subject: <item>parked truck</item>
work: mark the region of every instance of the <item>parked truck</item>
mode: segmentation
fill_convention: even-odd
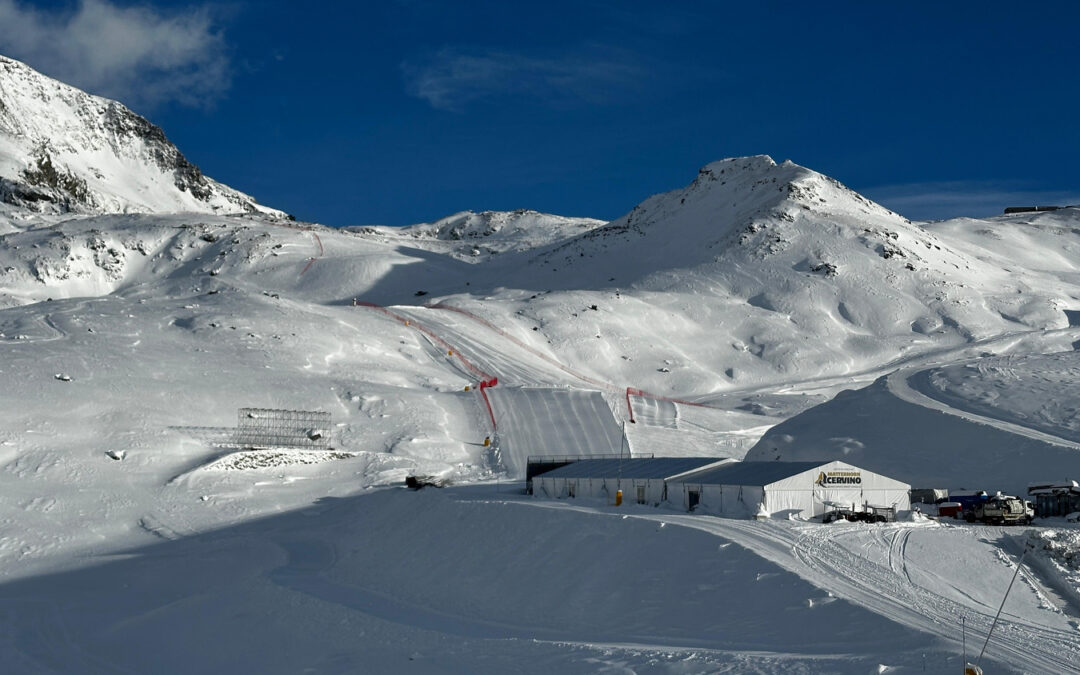
[[[1032,513],[1025,501],[1015,497],[999,495],[977,503],[971,511],[965,511],[965,518],[971,522],[981,522],[990,524],[1007,525],[1016,524],[1023,525],[1031,522]]]

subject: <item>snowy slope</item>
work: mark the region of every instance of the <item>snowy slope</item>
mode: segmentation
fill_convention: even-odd
[[[1065,327],[1077,302],[1071,287],[1076,271],[1060,246],[1076,247],[1078,211],[1059,212],[1054,230],[1026,242],[1036,250],[1049,246],[1054,266],[1033,263],[1031,272],[971,245],[964,232],[906,221],[817,173],[790,163],[777,165],[765,156],[712,163],[685,189],[650,198],[622,218],[560,243],[488,260],[468,274],[469,287],[431,284],[430,295],[469,309],[509,330],[518,325],[539,332],[537,344],[553,346],[568,362],[600,380],[637,380],[648,390],[682,389],[702,396],[801,379],[868,373],[884,363],[898,363],[996,336]],[[1016,220],[998,219],[971,225],[972,230],[996,232],[1007,244]],[[608,372],[587,371],[602,364]]]
[[[258,205],[253,198],[205,177],[165,136],[162,130],[117,102],[90,95],[36,72],[22,63],[0,55],[0,201],[45,213],[163,213],[181,211],[209,213],[236,213],[255,212],[283,217],[281,212]]]
[[[58,672],[88,659],[101,668],[226,671],[255,652],[267,672],[328,666],[328,649],[343,670],[363,659],[385,668],[429,672],[496,669],[532,654],[539,672],[622,667],[663,672],[718,670],[869,672],[881,664],[906,673],[959,662],[955,630],[941,636],[941,622],[963,611],[981,631],[988,627],[1011,549],[984,542],[976,533],[923,534],[885,539],[841,530],[776,531],[667,514],[660,518],[708,533],[672,537],[655,523],[645,530],[587,514],[516,515],[484,493],[469,506],[386,489],[411,473],[440,474],[465,483],[505,478],[481,443],[491,428],[468,363],[501,379],[492,399],[527,447],[554,448],[564,430],[498,389],[523,385],[565,387],[567,400],[604,390],[607,410],[625,421],[627,399],[639,418],[627,431],[634,453],[737,456],[770,426],[809,408],[765,436],[757,451],[786,434],[791,449],[837,451],[837,439],[850,438],[848,461],[912,480],[993,481],[990,490],[1058,475],[1076,451],[1016,429],[1021,414],[1045,420],[1040,433],[1068,435],[1069,411],[1049,403],[1072,371],[1066,356],[1035,357],[1071,348],[1079,329],[1066,325],[1038,330],[1015,322],[980,340],[930,331],[906,359],[912,370],[1000,352],[1004,360],[930,371],[936,390],[900,396],[885,381],[864,392],[812,407],[833,393],[892,369],[887,348],[861,353],[853,372],[800,362],[781,378],[761,356],[749,384],[706,395],[696,368],[712,366],[713,333],[726,325],[696,311],[716,299],[692,285],[666,293],[643,282],[614,290],[466,290],[505,271],[493,259],[479,266],[371,236],[253,217],[193,216],[42,216],[7,210],[0,242],[0,376],[18,385],[0,390],[0,595],[28,619],[0,642],[0,661],[13,671]],[[318,464],[302,453],[239,453],[207,443],[235,423],[241,406],[326,410],[332,413],[334,454]],[[1031,662],[1071,668],[1080,639],[1068,633],[1069,609],[1033,577],[1009,641],[989,652],[997,670],[1022,672]],[[1032,296],[1069,293],[1067,258],[1020,275]],[[640,359],[638,351],[674,326],[694,331],[678,358]],[[194,623],[210,648],[180,654],[156,637]],[[888,640],[827,642],[798,628],[808,622],[829,625],[834,634],[865,636],[867,624]],[[296,619],[253,632],[244,613],[263,614],[286,601]],[[441,307],[394,306],[387,314],[357,301],[425,302],[441,288],[452,290]],[[36,601],[46,588],[68,589],[63,623]],[[666,556],[641,556],[652,540],[684,550],[685,570]],[[262,518],[328,497],[341,498],[277,521]],[[958,555],[983,572],[941,576]],[[624,394],[628,385],[682,401]],[[567,587],[586,594],[573,604],[558,600]],[[528,313],[541,302],[554,311],[538,321]],[[619,588],[655,588],[644,606],[642,596]],[[528,588],[553,601],[529,604]],[[59,629],[72,637],[61,646],[50,640]],[[581,428],[602,435],[611,421]],[[979,228],[1005,228],[1011,223],[985,220]],[[135,550],[137,565],[113,558]],[[338,633],[345,620],[364,633]],[[139,649],[117,650],[134,635]],[[685,272],[702,279],[709,264]],[[861,573],[837,583],[855,563]],[[232,619],[194,621],[207,613]],[[992,427],[971,416],[994,416]]]
[[[951,672],[960,668],[959,634],[925,620],[917,629],[847,601],[788,570],[799,562],[790,555],[781,563],[765,561],[746,547],[755,535],[739,530],[704,531],[679,524],[680,516],[632,506],[620,515],[544,508],[491,486],[441,491],[383,490],[344,499],[328,499],[297,511],[205,533],[172,532],[92,566],[0,585],[0,599],[9,610],[0,620],[0,667],[9,672],[63,672],[73,670],[183,672],[376,672],[443,673],[487,672],[652,673],[898,673]],[[982,574],[949,591],[950,576],[899,586],[875,607],[899,600],[895,592],[940,602],[940,611],[969,610],[971,625],[985,631],[993,612],[994,586],[1012,572],[991,546],[961,532],[924,528],[911,533],[914,543],[936,536],[950,554],[971,549]],[[1050,656],[1022,640],[1042,629],[1046,647],[1060,649],[1069,626],[1060,612],[1040,608],[1038,593],[1023,588],[1007,622],[1013,660],[1067,667],[1076,661],[1068,654]],[[828,528],[843,536],[841,545],[888,556],[890,538],[909,539],[904,529]],[[788,527],[764,529],[759,536],[802,542],[801,549],[835,565],[833,547]],[[934,554],[909,544],[910,574],[934,573]],[[857,567],[881,580],[901,577],[875,559]],[[996,647],[984,664],[999,672],[1020,672],[998,656],[1009,654]],[[820,568],[806,574],[843,584],[844,576]],[[56,596],[62,588],[64,613],[40,599]],[[918,612],[908,607],[904,620],[917,620]],[[660,549],[678,555],[642,555]]]

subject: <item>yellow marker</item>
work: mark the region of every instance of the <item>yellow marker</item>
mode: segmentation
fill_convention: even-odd
[[[411,325],[410,324],[410,323],[407,319],[405,322],[406,327],[407,326]]]
[[[464,391],[470,391],[470,386],[465,384]]]
[[[453,356],[453,351],[451,350],[448,351],[448,356]]]
[[[485,448],[486,447],[490,446],[490,437],[485,437],[483,444]]]
[[[623,497],[623,493],[622,493],[621,489],[617,491],[615,497],[615,505],[617,506],[621,506]]]

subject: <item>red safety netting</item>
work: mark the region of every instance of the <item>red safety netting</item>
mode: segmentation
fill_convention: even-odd
[[[647,398],[683,405],[707,408],[717,408],[713,405],[655,394],[633,387],[622,388],[590,377],[578,372],[531,346],[488,321],[464,309],[441,302],[426,306],[429,308],[456,312],[477,322],[532,354],[556,366],[565,372],[583,381],[610,392],[625,392],[625,397],[629,422],[636,423],[631,396]],[[356,305],[374,309],[408,326],[415,328],[459,360],[466,370],[480,378],[479,390],[488,412],[493,429],[497,429],[497,422],[485,389],[498,385],[497,377],[484,371],[472,363],[456,349],[433,331],[411,319],[395,313],[384,307],[366,301],[355,301]]]
[[[300,273],[301,276],[309,270],[313,263],[324,255],[324,249],[320,238],[317,233],[309,230],[318,245],[319,252],[317,256],[309,258],[307,263]],[[304,228],[296,228],[300,230]]]
[[[468,360],[461,352],[431,330],[411,319],[395,313],[384,307],[365,301],[355,301],[355,305],[370,308],[380,312],[398,321],[404,325],[414,328],[422,333],[440,347],[446,349],[448,355],[456,357],[466,370],[480,378],[479,390],[489,415],[493,430],[497,429],[497,424],[490,401],[485,390],[498,384],[498,380],[496,376],[487,373]]]
[[[550,356],[534,348],[485,319],[467,310],[442,302],[426,305],[428,308],[452,311],[467,317],[481,324],[534,355],[556,366],[562,370],[585,382],[611,392],[622,392],[622,387],[595,379],[576,371],[554,359]],[[636,423],[630,397],[635,396],[655,399],[685,405],[708,408],[712,408],[716,406],[681,399],[663,396],[632,387],[625,387],[625,395],[629,421]]]
[[[497,422],[489,399],[486,392],[487,388],[496,386],[498,383],[497,377],[490,380],[481,382],[479,387],[481,396],[486,406],[492,425],[493,430],[497,430]]]

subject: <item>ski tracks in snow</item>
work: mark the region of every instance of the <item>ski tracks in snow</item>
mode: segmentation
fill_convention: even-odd
[[[421,307],[394,307],[395,311],[416,323],[431,328],[448,343],[468,354],[468,358],[485,371],[496,375],[504,382],[522,386],[550,387],[565,386],[566,374],[602,390],[619,391],[616,386],[590,379],[561,364],[552,357],[526,345],[503,331],[479,330],[458,320],[461,314],[447,311],[438,312],[431,308]]]
[[[913,582],[907,568],[905,557],[907,545],[911,534],[911,528],[903,528],[893,532],[888,542],[888,564],[893,573],[904,578],[909,585]]]
[[[734,542],[841,599],[867,609],[903,625],[959,644],[962,617],[966,622],[970,647],[981,648],[998,609],[996,601],[988,604],[963,591],[963,575],[976,574],[959,567],[938,579],[946,585],[953,574],[953,590],[968,602],[952,599],[924,583],[908,567],[931,562],[913,559],[909,553],[910,538],[925,529],[917,525],[805,525],[767,521],[746,521],[698,515],[670,514],[624,514],[632,517],[694,528]],[[1026,672],[1080,672],[1080,632],[1010,614],[1007,605],[987,648],[988,658],[1016,666]],[[575,505],[536,502],[535,506],[576,510],[607,515],[624,515]],[[934,557],[932,563],[939,566],[952,564],[947,558]],[[999,563],[1007,567],[1016,564],[1011,560]]]
[[[827,527],[815,525],[807,528],[781,528],[772,523],[729,521],[714,529],[715,533],[757,552],[765,542],[774,551],[778,540],[790,543],[790,556],[773,561],[814,584],[836,595],[907,626],[923,631],[932,630],[944,638],[955,641],[960,619],[964,617],[973,639],[981,643],[990,628],[997,607],[984,605],[973,598],[971,603],[959,603],[917,583],[908,570],[907,545],[916,528],[904,525],[880,526],[881,544],[887,547],[886,564],[881,565],[853,551],[847,540],[860,538],[866,534],[864,527]],[[986,651],[991,658],[1013,664],[1021,664],[1038,672],[1076,672],[1080,667],[1080,636],[1077,632],[1031,623],[1019,617],[1010,617],[1006,614],[999,622]]]

